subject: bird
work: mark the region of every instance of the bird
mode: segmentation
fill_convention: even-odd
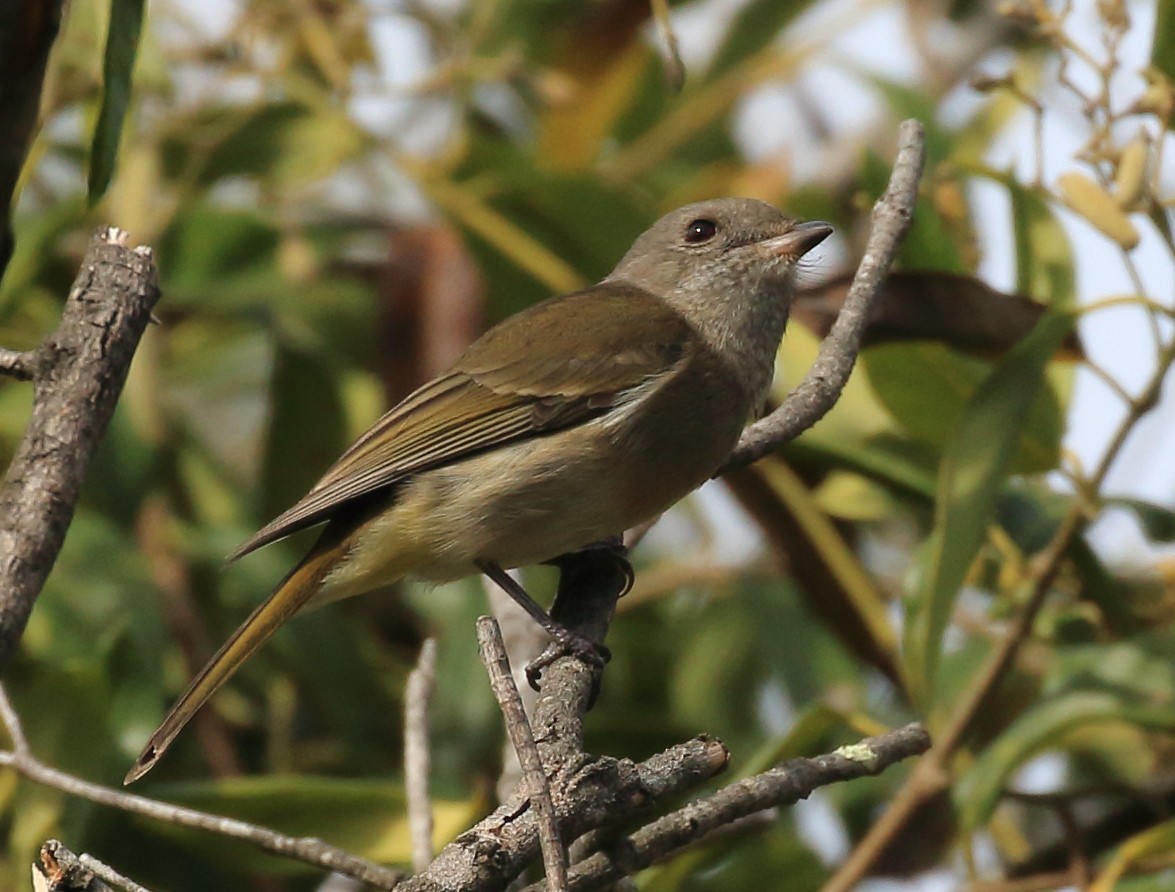
[[[198,673],[149,740],[124,779],[131,784],[153,767],[201,705],[286,621],[307,607],[363,593],[405,578],[439,584],[482,572],[507,589],[557,639],[573,645],[576,636],[556,624],[506,572],[614,540],[624,531],[653,519],[712,476],[734,448],[742,429],[764,407],[795,287],[799,260],[833,231],[828,223],[799,221],[765,202],[747,198],[720,198],[685,205],[662,216],[636,240],[609,275],[592,287],[539,302],[490,328],[446,371],[391,408],[336,461],[302,499],[241,544],[230,561],[311,526],[323,527],[315,544]]]

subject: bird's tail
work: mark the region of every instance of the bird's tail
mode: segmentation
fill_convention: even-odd
[[[129,784],[140,778],[153,768],[182,729],[200,708],[275,631],[313,598],[327,575],[345,553],[349,545],[347,537],[332,536],[329,528],[308,555],[253,612],[201,670],[154,733],[124,779],[124,784]]]

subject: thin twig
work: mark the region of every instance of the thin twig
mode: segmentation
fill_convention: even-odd
[[[566,849],[561,839],[548,779],[528,720],[510,670],[510,664],[498,624],[493,618],[483,616],[477,620],[477,634],[480,655],[489,675],[491,686],[503,714],[508,731],[520,761],[530,803],[535,810],[545,871],[551,889],[555,892],[567,892],[567,874]]]
[[[879,773],[897,762],[924,752],[930,747],[930,737],[920,725],[913,724],[815,758],[792,759],[778,767],[735,783],[647,825],[604,851],[599,852],[576,865],[570,875],[571,888],[579,892],[601,888],[654,863],[668,859],[687,847],[737,820],[772,807],[789,805],[809,796],[816,788]],[[547,892],[550,888],[545,882],[529,886],[524,892]]]
[[[30,780],[85,800],[181,827],[206,831],[247,841],[264,850],[350,876],[381,888],[390,889],[403,877],[402,873],[373,863],[314,838],[288,836],[269,829],[238,820],[206,813],[128,793],[86,781],[46,765],[29,752],[26,744],[21,722],[0,685],[0,715],[14,744],[14,751],[0,751],[0,766],[8,766]]]
[[[31,380],[33,376],[34,354],[27,352],[17,351],[5,348],[0,348],[0,374],[20,380]]]
[[[0,670],[14,652],[37,597],[63,543],[90,460],[109,422],[140,338],[159,295],[151,250],[126,246],[127,234],[112,227],[99,229],[91,239],[56,330],[38,347],[30,364],[34,382],[34,407],[25,432],[0,489]]]
[[[422,645],[416,666],[408,677],[405,693],[404,763],[408,821],[412,845],[412,861],[414,870],[418,872],[424,870],[432,858],[433,817],[429,791],[429,782],[431,767],[431,753],[429,739],[430,707],[436,681],[436,640],[430,637]]]
[[[82,853],[78,858],[81,865],[91,871],[107,883],[121,888],[129,892],[151,892],[147,888],[121,874],[110,866],[86,853]]]
[[[829,411],[843,390],[855,363],[870,310],[901,243],[911,224],[925,156],[925,137],[921,122],[911,119],[901,125],[896,159],[886,191],[874,207],[871,232],[843,307],[805,377],[776,410],[744,431],[736,447],[720,471],[753,462],[809,429]]]

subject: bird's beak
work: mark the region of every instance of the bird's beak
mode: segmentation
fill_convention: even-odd
[[[791,230],[781,235],[759,242],[760,249],[772,256],[798,259],[804,255],[830,235],[834,228],[828,223],[821,221],[797,223]]]

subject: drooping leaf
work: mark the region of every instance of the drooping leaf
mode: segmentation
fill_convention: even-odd
[[[1031,331],[1046,311],[1043,305],[1023,296],[997,291],[975,277],[947,272],[921,270],[893,272],[887,277],[872,307],[862,346],[917,340],[932,340],[977,356],[992,358],[1000,356]],[[801,291],[794,300],[791,313],[793,319],[808,327],[821,337],[826,336],[843,306],[853,276],[846,274],[835,278],[816,288]],[[1074,333],[1064,343],[1066,354],[1078,358],[1082,355],[1081,344]]]
[[[1045,701],[1025,712],[993,743],[987,748],[961,778],[956,788],[955,797],[962,826],[972,831],[987,821],[998,802],[1008,778],[1032,756],[1050,747],[1058,746],[1064,735],[1078,728],[1095,724],[1122,723],[1166,731],[1175,730],[1175,711],[1167,707],[1135,704],[1105,691],[1071,691]]]
[[[994,517],[996,500],[1013,457],[1019,437],[1042,385],[1045,365],[1069,332],[1073,321],[1068,316],[1046,316],[1030,336],[1019,343],[997,367],[969,401],[946,448],[940,470],[934,529],[928,542],[918,582],[907,603],[904,655],[908,686],[923,703],[929,700],[934,687],[943,635],[950,621],[958,593]]]
[[[1132,513],[1139,522],[1146,536],[1153,542],[1166,543],[1175,541],[1175,510],[1170,509],[1141,499],[1120,496],[1105,499],[1104,504],[1108,507],[1119,507]]]
[[[91,147],[90,164],[88,179],[88,199],[92,205],[106,193],[115,168],[119,144],[132,93],[132,77],[142,28],[145,0],[111,0],[111,12],[103,65],[103,88],[102,99]]]

